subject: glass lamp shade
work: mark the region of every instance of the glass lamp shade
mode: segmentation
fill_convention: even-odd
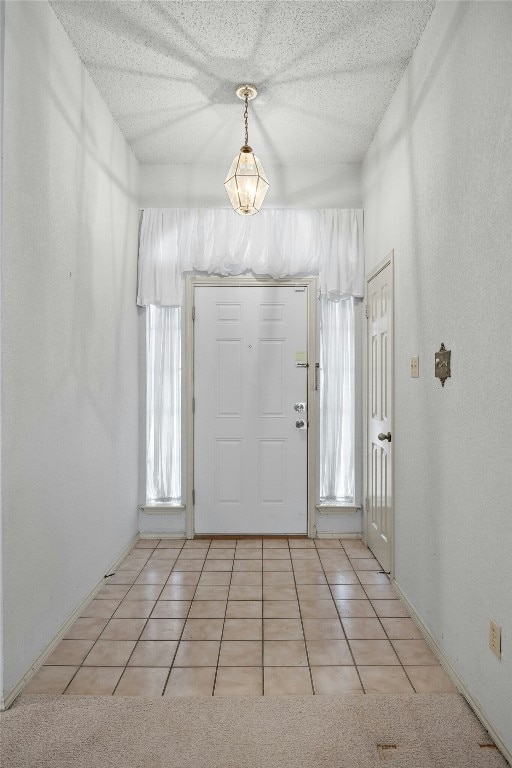
[[[239,215],[253,215],[259,211],[269,186],[267,178],[259,160],[248,146],[244,146],[233,160],[225,181],[224,185],[233,208]]]

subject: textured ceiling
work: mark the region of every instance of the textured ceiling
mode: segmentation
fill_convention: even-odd
[[[320,163],[333,164],[361,161],[433,9],[434,1],[385,2],[371,1],[242,2],[238,0],[190,1],[186,2],[57,0],[50,2],[138,159],[143,164],[229,162],[243,141],[243,103],[233,94],[237,83],[256,83],[260,95],[249,107],[249,141],[258,155],[274,164]]]

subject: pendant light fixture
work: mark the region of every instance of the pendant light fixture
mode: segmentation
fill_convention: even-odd
[[[241,215],[253,215],[259,211],[269,186],[268,181],[259,160],[248,143],[248,101],[254,99],[258,93],[255,86],[246,84],[238,86],[236,90],[236,95],[245,102],[244,118],[245,126],[245,141],[238,155],[234,158],[226,178],[224,185],[234,210]]]

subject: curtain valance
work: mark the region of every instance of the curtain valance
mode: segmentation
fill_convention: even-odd
[[[183,277],[188,273],[212,274],[235,276],[247,273],[278,278],[319,274],[321,294],[331,298],[364,297],[363,212],[359,210],[333,209],[319,210],[265,210],[253,217],[238,217],[229,209],[145,209],[143,213],[140,236],[138,290],[137,303],[141,306],[183,306]]]

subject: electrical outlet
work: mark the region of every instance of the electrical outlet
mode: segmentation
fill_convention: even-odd
[[[410,358],[410,373],[411,377],[416,378],[420,377],[419,376],[419,356],[415,356]]]
[[[489,646],[491,650],[499,660],[501,657],[501,627],[492,619],[490,619],[489,630]]]

